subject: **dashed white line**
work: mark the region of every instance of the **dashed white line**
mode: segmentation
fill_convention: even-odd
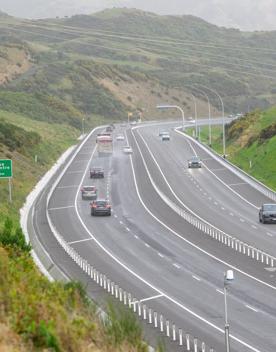
[[[217,205],[219,204],[215,201],[214,204]]]
[[[252,228],[257,229],[257,226],[253,225],[251,225]]]
[[[251,306],[247,305],[245,305],[245,307],[255,312],[257,312],[259,311],[255,308]]]
[[[162,254],[158,252],[158,256],[162,258],[164,258],[164,254],[163,256]]]
[[[172,265],[178,269],[180,269],[182,267],[176,263],[175,263]]]
[[[222,290],[218,289],[216,289],[217,292],[223,295],[224,295],[224,292]]]
[[[84,242],[93,240],[94,239],[90,237],[90,238],[79,240],[74,241],[70,242],[66,242],[69,244],[72,244]]]
[[[129,232],[130,232],[130,230],[127,226],[125,229]]]
[[[133,236],[137,239],[138,239],[140,238],[136,235]]]
[[[123,225],[123,222],[121,221],[118,222],[122,225]]]
[[[202,280],[198,277],[194,275],[192,276],[195,280],[200,281]]]
[[[146,243],[145,242],[145,246],[148,248],[150,248],[150,245]]]
[[[241,218],[240,219],[241,222],[245,222],[245,220]]]
[[[74,188],[79,186],[77,185],[70,185],[66,186],[61,186],[57,187],[57,189],[61,189]]]
[[[271,233],[267,232],[266,234],[271,237],[273,237],[273,235]]]
[[[225,208],[223,207],[221,207],[221,210],[225,210]]]
[[[118,217],[115,213],[114,216],[115,218],[119,218]]]
[[[234,215],[231,211],[229,214],[230,216],[234,216]]]

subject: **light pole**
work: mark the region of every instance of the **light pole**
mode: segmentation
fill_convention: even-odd
[[[208,102],[208,120],[209,134],[208,132],[209,138],[209,146],[211,147],[212,140],[211,123],[211,109],[210,100],[207,94],[203,91],[196,88],[194,89],[197,89],[199,93],[205,96]]]
[[[225,318],[225,340],[226,352],[230,352],[229,330],[228,314],[227,305],[227,289],[229,285],[233,282],[234,278],[234,274],[232,270],[227,270],[224,274],[224,300]]]
[[[84,120],[85,120],[83,117],[82,122],[82,134],[84,137]]]
[[[210,91],[216,95],[219,99],[221,103],[222,109],[222,115],[223,133],[223,158],[226,158],[226,151],[225,134],[225,115],[224,104],[222,99],[218,92],[212,89],[201,84],[196,84]]]
[[[196,96],[195,98],[194,94],[190,93],[191,97],[192,96],[194,102],[194,106],[195,122],[195,131],[196,139],[198,139],[198,120],[197,109]]]
[[[156,108],[161,110],[174,108],[175,109],[179,109],[177,110],[181,111],[182,117],[182,129],[184,132],[185,128],[185,114],[183,109],[177,105],[157,105]]]

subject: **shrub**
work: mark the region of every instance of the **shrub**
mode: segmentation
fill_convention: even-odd
[[[28,244],[26,244],[25,238],[23,234],[22,229],[18,227],[14,230],[14,226],[12,220],[8,217],[5,221],[3,230],[0,233],[0,242],[3,246],[10,247],[15,247],[25,252],[29,252],[31,250],[31,246]]]

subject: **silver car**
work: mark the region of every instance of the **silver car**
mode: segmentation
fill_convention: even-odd
[[[95,186],[83,186],[81,189],[82,199],[85,200],[96,200],[97,198],[97,190]]]
[[[188,160],[188,168],[200,168],[202,167],[202,163],[200,158],[196,156],[193,156],[192,158]]]

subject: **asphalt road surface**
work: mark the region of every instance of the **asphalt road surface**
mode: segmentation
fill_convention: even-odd
[[[193,212],[218,228],[272,255],[276,254],[275,236],[276,232],[274,225],[263,225],[258,223],[258,207],[268,200],[262,195],[212,158],[200,148],[175,131],[176,124],[168,124],[161,128],[169,130],[171,137],[170,142],[162,142],[158,134],[159,126],[147,125],[132,129],[117,126],[113,134],[124,133],[126,141],[114,141],[114,150],[111,157],[98,157],[95,140],[97,131],[91,134],[69,166],[50,199],[48,210],[55,227],[80,255],[135,296],[137,300],[144,300],[156,311],[161,312],[178,326],[198,337],[219,352],[224,350],[224,309],[223,274],[228,268],[235,271],[235,280],[229,289],[228,298],[228,310],[231,339],[231,351],[249,351],[276,352],[276,295],[275,273],[263,264],[236,252],[205,235],[183,219],[165,204],[153,188],[150,178],[156,183],[162,192],[180,207],[187,207]],[[91,217],[89,201],[81,200],[80,189],[81,185],[96,185],[99,198],[108,198],[112,205],[112,217]],[[105,171],[105,178],[96,180],[88,178],[90,166],[102,166]],[[204,166],[200,169],[187,169],[187,160],[195,154],[201,157]],[[60,265],[70,277],[75,264],[60,256]],[[122,147],[128,143],[133,147],[133,155],[123,154]],[[43,196],[37,206],[42,209],[34,215],[43,218]]]

